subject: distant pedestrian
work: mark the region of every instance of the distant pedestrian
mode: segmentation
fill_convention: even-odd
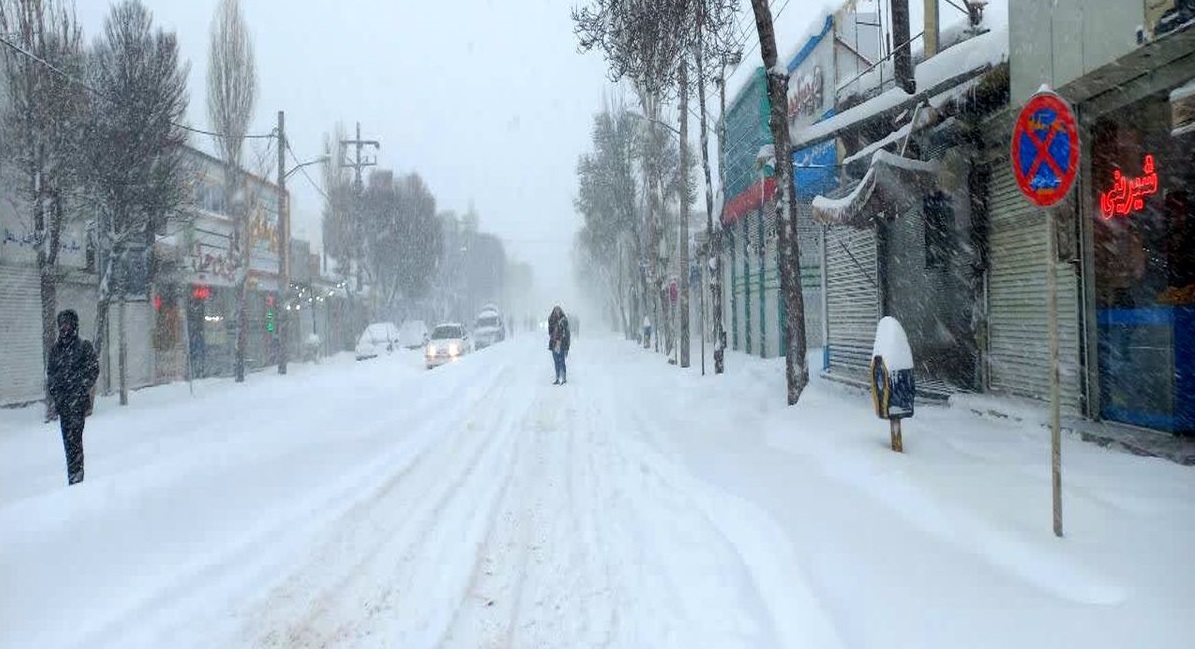
[[[651,344],[651,339],[652,327],[650,319],[647,315],[645,315],[642,327],[643,331],[642,338],[642,343],[645,348],[650,348]]]
[[[549,341],[549,348],[553,354],[556,376],[555,385],[561,385],[567,383],[567,373],[566,360],[570,345],[571,339],[568,320],[560,306],[555,306],[548,319]]]
[[[64,310],[57,316],[58,338],[50,353],[47,369],[48,392],[51,399],[51,409],[58,414],[67,464],[68,483],[72,485],[84,481],[84,468],[83,434],[85,419],[92,411],[92,391],[99,373],[98,358],[90,341],[80,339],[78,334],[79,324],[78,315],[72,310]]]

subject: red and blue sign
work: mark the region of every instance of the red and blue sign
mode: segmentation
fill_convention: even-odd
[[[1040,207],[1050,207],[1061,201],[1073,187],[1078,172],[1080,143],[1075,117],[1070,107],[1059,95],[1048,90],[1043,90],[1032,96],[1021,111],[1013,130],[1011,145],[1011,159],[1013,171],[1019,188],[1031,202]]]

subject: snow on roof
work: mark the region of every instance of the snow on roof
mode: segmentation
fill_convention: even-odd
[[[915,76],[919,91],[925,92],[961,75],[976,73],[1006,60],[1008,53],[1008,28],[1004,27],[973,38],[948,49],[917,66]],[[911,101],[913,97],[897,87],[830,118],[793,133],[793,146],[803,147],[831,136],[839,131]]]
[[[841,164],[845,166],[858,161],[866,159],[870,159],[873,154],[883,148],[908,136],[913,128],[911,121],[884,138],[880,139],[857,152],[845,158]]]
[[[820,195],[814,197],[811,204],[813,220],[828,225],[856,225],[872,218],[863,212],[877,190],[883,193],[886,204],[890,206],[908,203],[914,197],[925,193],[919,189],[925,183],[918,178],[933,177],[938,171],[937,161],[924,161],[907,158],[881,149],[874,152],[870,166],[862,179],[845,196],[833,198]]]

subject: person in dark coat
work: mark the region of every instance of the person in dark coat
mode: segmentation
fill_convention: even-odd
[[[549,348],[553,355],[556,375],[556,379],[553,384],[560,385],[567,382],[567,376],[566,359],[571,341],[568,320],[560,306],[555,306],[548,319],[549,341]]]
[[[92,405],[92,391],[99,373],[98,358],[90,341],[80,339],[78,334],[79,322],[77,314],[71,310],[64,310],[57,316],[58,338],[50,352],[47,370],[48,391],[51,399],[51,409],[58,414],[62,434],[67,465],[68,481],[71,485],[82,482],[84,475],[83,432],[85,419],[90,413]]]

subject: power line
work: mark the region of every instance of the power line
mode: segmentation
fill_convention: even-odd
[[[331,202],[331,199],[324,189],[315,182],[308,173],[307,169],[302,164],[290,145],[289,140],[285,141],[285,147],[290,154],[294,162],[299,170],[309,183],[326,201]]]
[[[740,61],[734,67],[727,76],[728,78],[734,75],[748,58],[753,53],[757,50],[760,44],[758,38],[757,38],[752,46],[753,47],[740,57]],[[787,8],[791,0],[785,0],[783,5],[779,8],[773,17],[773,24],[780,17]]]
[[[71,83],[79,86],[100,97],[105,98],[103,93],[94,87],[80,80],[41,57],[29,51],[5,37],[0,35],[0,43],[18,53],[43,66]],[[219,138],[227,138],[228,135],[188,126],[180,123],[171,122],[172,125],[187,131]],[[263,139],[272,138],[276,135],[273,131],[268,134],[248,134],[241,136],[246,139]]]

